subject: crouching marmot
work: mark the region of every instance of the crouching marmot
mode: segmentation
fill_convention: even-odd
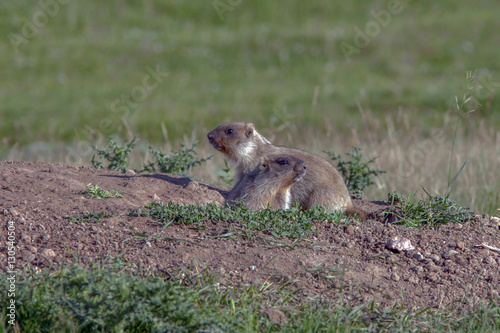
[[[289,155],[304,161],[307,165],[307,171],[302,180],[293,184],[291,188],[291,207],[297,202],[304,209],[310,209],[316,206],[324,206],[329,212],[341,211],[351,215],[357,213],[361,218],[365,219],[364,213],[354,208],[347,188],[342,177],[336,169],[324,159],[314,155],[297,149],[275,146],[259,133],[252,123],[236,122],[230,122],[218,126],[207,135],[210,144],[217,150],[223,153],[236,164],[236,180],[240,181],[246,175],[252,172],[259,163],[262,156],[275,155]]]
[[[246,207],[256,210],[267,208],[274,209],[288,209],[292,206],[291,194],[290,189],[294,183],[298,182],[303,178],[306,173],[306,163],[295,157],[287,155],[271,155],[261,157],[260,162],[252,171],[244,176],[229,193],[226,202],[226,206],[230,206],[236,203],[241,203]]]

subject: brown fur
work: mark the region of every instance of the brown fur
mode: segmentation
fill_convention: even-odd
[[[347,212],[351,215],[358,212],[353,206],[349,193],[342,177],[332,165],[322,158],[297,149],[275,146],[260,134],[252,123],[232,122],[219,125],[207,135],[209,142],[214,148],[228,156],[236,165],[236,179],[240,180],[252,171],[259,162],[261,156],[272,155],[290,155],[300,159],[307,163],[308,170],[303,180],[294,184],[291,189],[292,205],[298,202],[303,209],[310,209],[316,206],[324,206],[329,212],[340,211]]]
[[[241,202],[246,207],[257,210],[266,208],[277,209],[288,209],[291,205],[291,195],[289,192],[293,184],[300,181],[306,173],[306,163],[295,157],[287,155],[273,155],[260,157],[260,162],[252,171],[244,176],[229,193],[225,204],[231,206],[232,204]]]

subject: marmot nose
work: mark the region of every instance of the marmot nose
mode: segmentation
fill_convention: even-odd
[[[213,138],[213,134],[214,133],[210,132],[207,134],[207,138],[210,140],[214,139]]]

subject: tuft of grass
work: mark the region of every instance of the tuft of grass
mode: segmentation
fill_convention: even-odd
[[[83,212],[81,216],[80,213],[77,213],[77,216],[72,216],[68,218],[68,222],[73,223],[85,223],[89,222],[94,223],[98,223],[103,218],[107,218],[115,216],[116,214],[105,211],[100,211],[102,212]]]
[[[248,238],[253,237],[251,231],[262,231],[274,237],[279,238],[289,237],[295,239],[306,239],[311,235],[317,233],[314,227],[314,222],[332,221],[337,223],[346,218],[344,214],[340,213],[330,214],[322,207],[318,207],[312,210],[308,210],[302,211],[296,206],[288,210],[279,210],[265,209],[257,212],[239,205],[230,209],[218,206],[212,203],[205,205],[176,205],[170,202],[166,203],[160,202],[152,202],[141,209],[131,212],[130,215],[149,216],[156,220],[165,224],[173,223],[190,225],[197,229],[204,229],[205,221],[211,221],[217,223],[228,222],[232,225],[233,233],[238,232]]]
[[[412,227],[419,227],[423,226],[434,227],[451,222],[464,223],[474,218],[474,213],[467,208],[462,207],[455,202],[449,199],[450,192],[444,197],[436,196],[432,196],[424,189],[427,196],[427,200],[421,199],[416,199],[415,194],[411,194],[406,197],[398,192],[393,192],[388,194],[388,203],[401,209],[401,213],[396,213],[399,219],[396,223],[400,223]]]
[[[197,153],[194,148],[197,146],[198,142],[194,142],[189,149],[183,144],[181,144],[181,149],[177,151],[173,151],[169,154],[163,153],[161,148],[158,150],[149,145],[149,149],[153,156],[154,161],[148,163],[144,163],[143,169],[137,172],[159,172],[173,174],[183,176],[189,176],[188,171],[189,170],[204,163],[211,158],[211,156],[199,159],[196,157]]]
[[[118,145],[110,136],[108,143],[104,149],[100,149],[95,146],[91,147],[97,152],[97,159],[95,154],[92,156],[91,167],[99,169],[104,167],[103,160],[107,160],[109,164],[105,167],[110,170],[116,170],[121,172],[125,172],[128,170],[129,162],[128,162],[130,154],[135,147],[137,143],[138,139],[134,137],[130,142],[126,143],[122,146]]]
[[[343,176],[349,191],[354,194],[361,192],[367,187],[375,183],[372,178],[386,172],[377,168],[373,168],[369,165],[373,164],[376,158],[373,158],[365,162],[362,162],[363,157],[361,153],[361,148],[358,146],[353,146],[351,153],[347,153],[346,155],[350,156],[350,160],[346,160],[342,159],[340,154],[336,155],[333,151],[324,151],[333,161],[338,161],[337,166]]]
[[[98,184],[93,185],[89,183],[86,188],[88,188],[80,193],[84,195],[84,196],[90,199],[116,198],[123,198],[123,195],[121,194],[116,190],[104,190],[97,185]]]

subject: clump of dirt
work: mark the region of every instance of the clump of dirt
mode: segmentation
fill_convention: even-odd
[[[391,209],[385,202],[355,200],[355,205],[368,213],[367,222],[341,225],[324,222],[315,225],[319,232],[313,239],[296,244],[292,248],[270,244],[264,236],[249,241],[241,238],[229,239],[212,237],[230,225],[207,222],[204,231],[195,230],[185,225],[171,225],[167,228],[143,216],[130,216],[125,213],[140,208],[154,200],[184,204],[211,203],[223,204],[228,189],[207,185],[191,179],[163,174],[128,174],[82,167],[34,162],[0,162],[0,218],[3,230],[7,229],[7,222],[14,221],[17,241],[16,266],[56,267],[75,261],[85,265],[106,258],[117,258],[151,271],[175,271],[181,268],[193,270],[193,262],[216,274],[220,283],[243,285],[271,281],[278,285],[286,283],[305,297],[319,296],[335,299],[341,295],[353,303],[360,303],[373,298],[381,305],[403,304],[411,308],[439,307],[454,304],[458,306],[485,303],[499,297],[500,254],[496,248],[500,246],[499,220],[488,216],[480,216],[465,225],[450,223],[435,229],[429,228],[414,229],[394,225],[386,213]],[[81,194],[90,182],[108,190],[114,189],[122,194],[124,198],[90,199]],[[83,217],[90,212],[106,212],[98,222],[73,223],[75,217]],[[6,246],[7,232],[0,232],[0,265],[4,268],[7,264]],[[136,238],[137,233],[149,236]]]

